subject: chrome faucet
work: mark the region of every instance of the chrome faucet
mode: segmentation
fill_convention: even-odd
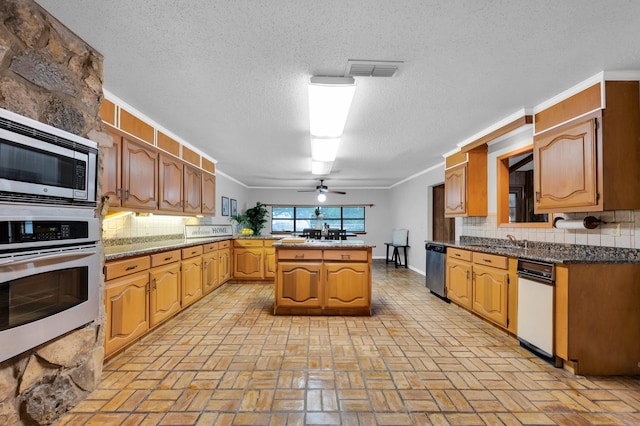
[[[515,236],[510,234],[507,234],[506,236],[510,242],[511,243],[514,245],[517,245],[517,240]]]

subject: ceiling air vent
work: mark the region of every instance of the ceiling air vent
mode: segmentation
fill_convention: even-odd
[[[356,77],[394,77],[403,61],[383,61],[361,60],[348,60],[345,72],[345,76]]]

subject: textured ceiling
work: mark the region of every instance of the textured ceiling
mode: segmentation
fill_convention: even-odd
[[[250,187],[313,187],[319,182],[310,172],[309,126],[306,82],[310,75],[343,75],[348,59],[400,60],[405,62],[395,78],[356,78],[357,88],[336,162],[326,182],[331,188],[388,187],[443,161],[442,155],[462,141],[523,108],[530,108],[602,70],[640,70],[640,1],[546,0],[409,0],[399,1],[377,0],[322,1],[196,0],[171,1],[151,0],[38,0],[39,4],[105,56],[105,88],[197,148],[218,160],[217,169]]]

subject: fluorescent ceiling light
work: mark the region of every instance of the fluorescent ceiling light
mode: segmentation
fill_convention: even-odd
[[[331,162],[335,161],[335,159],[340,141],[340,138],[318,138],[311,136],[311,146],[312,160],[317,161],[327,162]]]
[[[322,77],[312,76],[308,85],[309,96],[310,130],[311,135],[321,137],[339,137],[343,132],[354,93],[356,87],[354,78],[350,77]]]
[[[313,161],[312,159],[312,174],[317,175],[326,175],[330,173],[333,163],[334,162]]]
[[[319,202],[323,202],[326,201],[326,195],[324,193],[320,193],[319,195],[318,193],[317,199]]]

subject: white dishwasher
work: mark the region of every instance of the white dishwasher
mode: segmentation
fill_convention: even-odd
[[[524,259],[518,259],[518,310],[517,335],[521,345],[550,362],[554,361],[554,264]]]

